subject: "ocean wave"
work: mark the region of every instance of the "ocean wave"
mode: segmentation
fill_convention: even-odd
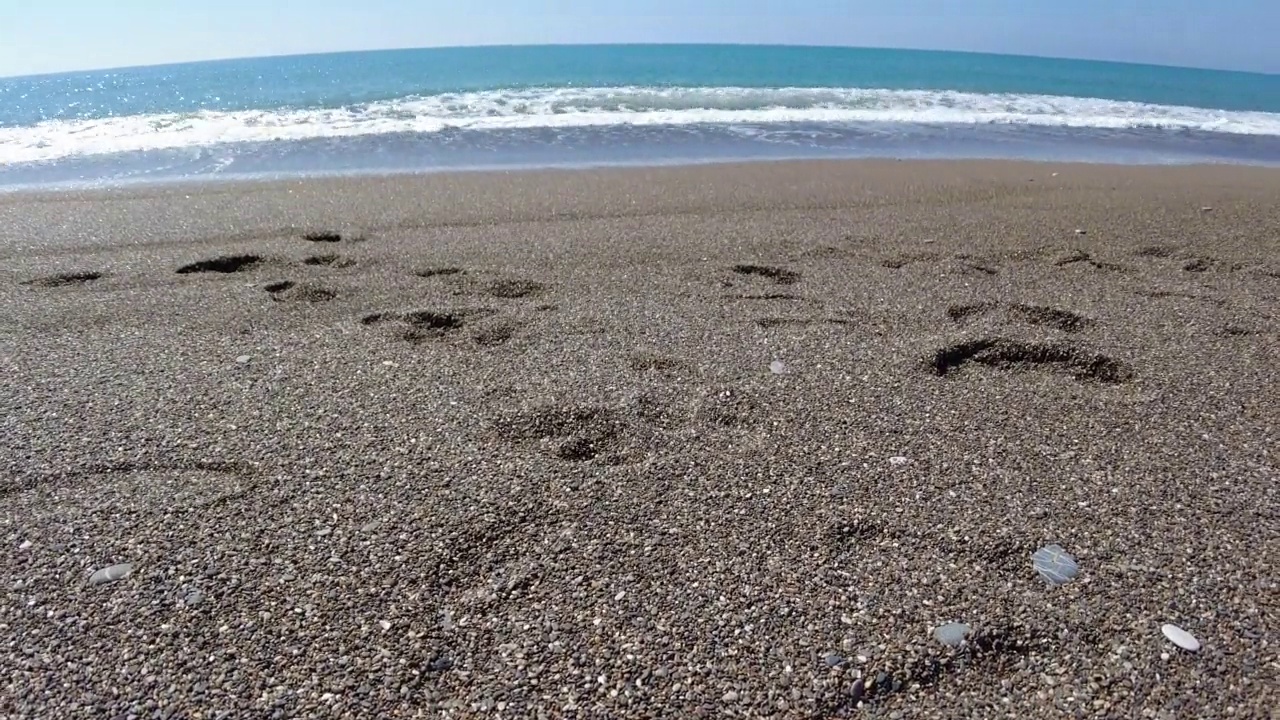
[[[88,120],[55,120],[24,127],[0,127],[0,164],[43,162],[71,157],[240,143],[350,137],[399,133],[438,133],[449,130],[520,129],[607,126],[720,124],[724,125],[902,123],[941,125],[1018,125],[1108,129],[1155,129],[1249,135],[1280,136],[1280,113],[1226,111],[1077,97],[849,88],[693,88],[625,87],[498,90],[402,98],[335,109],[290,109],[137,115]]]

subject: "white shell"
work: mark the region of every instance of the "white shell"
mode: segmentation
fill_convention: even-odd
[[[1165,623],[1161,628],[1164,635],[1173,643],[1183,649],[1192,652],[1197,652],[1201,647],[1201,643],[1192,635],[1178,626]]]
[[[133,570],[132,564],[128,563],[120,563],[99,570],[93,573],[90,578],[91,585],[100,585],[114,582],[124,578],[131,574]]]

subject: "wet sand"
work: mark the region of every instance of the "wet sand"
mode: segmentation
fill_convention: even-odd
[[[328,180],[0,196],[0,535],[1,715],[17,718],[410,717],[1269,717],[1280,701],[1277,360],[1280,344],[1280,171],[1231,167],[1148,168],[1002,163],[838,162]],[[1079,561],[1079,577],[1052,588],[1032,570],[1032,552],[1056,542]],[[1193,654],[1165,640],[1161,624],[1176,623],[1204,644]],[[932,630],[951,621],[972,628],[961,647],[942,646]],[[123,578],[96,584],[93,572],[124,562]]]

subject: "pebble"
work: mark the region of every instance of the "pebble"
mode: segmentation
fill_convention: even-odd
[[[33,545],[32,541],[26,540],[19,545],[19,549],[24,551],[30,549]]]
[[[1207,213],[1213,211],[1213,207],[1209,206],[1203,206],[1200,208],[1201,212]]]
[[[903,456],[894,456],[889,458],[890,465],[903,465],[909,462],[908,458]]]
[[[727,702],[736,702],[739,698],[739,694],[735,691],[732,690],[725,693],[722,697],[722,701]]]
[[[380,620],[379,624],[385,632],[386,631],[390,630],[392,624],[388,621],[384,620]]]
[[[936,640],[941,643],[948,646],[955,647],[961,645],[965,640],[971,629],[968,625],[963,623],[953,622],[938,627],[933,631],[933,635]]]
[[[238,364],[246,364],[253,358],[249,355],[240,355],[235,359]]]
[[[826,664],[830,667],[837,667],[845,663],[845,658],[837,653],[831,653],[826,655],[824,659]]]
[[[859,678],[854,682],[850,692],[852,703],[856,703],[860,702],[865,693],[865,682],[863,678]]]
[[[787,367],[781,360],[776,360],[770,363],[770,371],[774,374],[780,375],[787,373]]]
[[[200,604],[204,599],[203,593],[197,591],[189,592],[184,599],[184,604],[189,607]]]
[[[1163,633],[1172,643],[1185,650],[1192,652],[1197,652],[1201,647],[1201,643],[1192,635],[1178,626],[1165,623],[1161,628]]]
[[[131,574],[133,570],[132,564],[128,563],[120,563],[99,570],[93,573],[90,578],[91,585],[99,585],[114,582],[124,578]]]
[[[1032,555],[1033,567],[1040,576],[1051,585],[1055,586],[1063,584],[1075,578],[1078,573],[1079,569],[1076,559],[1065,551],[1060,545],[1050,544],[1039,549]]]
[[[1086,230],[1082,228],[1079,228],[1075,229],[1075,234],[1079,235],[1083,235],[1088,234]]]

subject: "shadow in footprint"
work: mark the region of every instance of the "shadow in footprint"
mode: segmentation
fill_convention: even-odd
[[[599,460],[607,464],[622,463],[624,421],[614,411],[603,408],[570,405],[544,407],[517,413],[496,423],[499,433],[509,441],[556,441],[555,456],[563,460],[578,462]]]
[[[687,362],[677,357],[652,353],[636,353],[631,356],[629,363],[631,369],[639,372],[652,371],[673,372],[687,369]]]
[[[316,232],[310,232],[303,234],[302,238],[307,241],[311,242],[326,243],[335,243],[339,242],[343,239],[340,233],[328,231],[320,231]]]
[[[88,272],[80,272],[66,273],[30,280],[22,283],[22,285],[34,287],[49,288],[83,285],[102,278],[103,273],[90,271]]]
[[[466,325],[466,318],[460,313],[429,311],[414,311],[404,315],[400,318],[410,326],[402,335],[403,339],[412,342],[419,342],[423,340],[443,337],[452,332],[460,329]]]
[[[307,302],[327,302],[337,297],[337,292],[331,289],[305,284],[300,285],[292,281],[280,281],[268,285],[264,287],[274,301]]]
[[[242,255],[225,256],[199,261],[182,266],[176,270],[176,274],[211,273],[220,273],[227,274],[245,271],[252,268],[262,262],[262,258],[257,255],[246,254]]]
[[[1121,265],[1113,263],[1097,260],[1092,257],[1090,253],[1083,251],[1077,251],[1056,261],[1054,266],[1061,267],[1066,267],[1077,264],[1085,264],[1095,269],[1113,272],[1127,272],[1128,269]]]
[[[355,265],[355,261],[336,254],[322,254],[308,257],[303,260],[304,264],[312,266],[327,266],[337,268],[345,268]]]
[[[507,343],[515,334],[515,330],[514,326],[504,324],[482,329],[475,332],[472,337],[474,341],[477,345],[489,347],[497,346]]]
[[[946,376],[971,363],[1004,370],[1045,369],[1069,375],[1080,381],[1092,381],[1107,384],[1119,384],[1131,379],[1133,373],[1126,365],[1104,355],[1083,353],[1080,349],[1067,346],[1026,343],[997,338],[990,338],[961,343],[941,349],[928,361],[935,375]]]
[[[1192,259],[1183,266],[1183,270],[1187,272],[1199,273],[1208,271],[1213,265],[1213,260],[1201,257]]]
[[[985,314],[994,311],[999,306],[993,302],[985,302],[983,303],[977,303],[957,305],[950,306],[947,310],[948,316],[954,321],[958,322],[966,320],[972,317]]]
[[[539,295],[545,291],[546,286],[541,283],[525,280],[502,280],[492,283],[487,287],[486,292],[493,297],[504,299],[515,299]]]
[[[465,272],[462,268],[452,267],[439,267],[437,268],[428,268],[414,271],[413,274],[418,277],[425,278],[451,276],[461,274]]]
[[[733,271],[738,274],[761,277],[771,280],[776,283],[787,285],[797,283],[801,277],[799,273],[788,269],[768,266],[745,264],[740,264],[733,267]]]
[[[1069,333],[1078,332],[1095,324],[1092,319],[1064,310],[1043,306],[1036,306],[1017,304],[1010,306],[1009,311],[1022,320],[1030,324],[1048,326]]]

